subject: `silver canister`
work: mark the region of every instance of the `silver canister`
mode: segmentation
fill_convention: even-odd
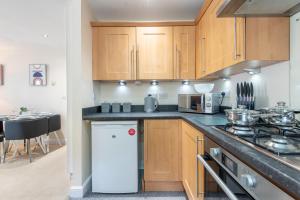
[[[112,103],[112,112],[115,113],[121,112],[121,103]]]
[[[123,112],[128,113],[132,112],[131,111],[131,107],[133,105],[129,102],[126,102],[124,103],[123,104]]]
[[[102,103],[101,106],[101,112],[104,113],[109,113],[110,111],[110,107],[111,107],[110,103]]]

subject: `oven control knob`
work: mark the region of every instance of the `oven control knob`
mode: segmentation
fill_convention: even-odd
[[[241,176],[241,180],[242,184],[248,187],[251,187],[252,188],[256,186],[256,181],[255,177],[249,174],[244,174],[242,175]]]
[[[211,151],[212,156],[216,157],[220,155],[221,151],[220,148],[212,148]]]

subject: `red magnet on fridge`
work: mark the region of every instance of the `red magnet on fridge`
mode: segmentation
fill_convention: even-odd
[[[135,135],[136,132],[135,129],[132,128],[128,130],[128,134],[132,136]]]

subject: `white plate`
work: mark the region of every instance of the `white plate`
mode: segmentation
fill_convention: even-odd
[[[208,93],[212,91],[214,87],[214,84],[212,83],[208,83],[206,84],[194,84],[194,89],[199,93]]]

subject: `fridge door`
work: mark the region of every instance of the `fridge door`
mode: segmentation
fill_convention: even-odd
[[[109,193],[131,193],[138,192],[138,162],[137,139],[137,122],[96,122],[92,124],[92,192]]]

